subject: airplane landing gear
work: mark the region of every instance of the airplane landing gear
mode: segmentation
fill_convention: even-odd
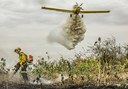
[[[85,15],[81,15],[82,19],[84,16]]]
[[[70,14],[70,17],[72,17],[72,14]]]

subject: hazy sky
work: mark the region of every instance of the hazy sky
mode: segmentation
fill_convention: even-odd
[[[49,52],[50,56],[53,58],[61,57],[59,56],[62,55],[65,57],[71,57],[73,56],[75,52],[83,51],[82,47],[87,48],[87,46],[93,44],[95,40],[96,41],[98,37],[102,37],[104,39],[113,36],[117,39],[117,42],[122,44],[127,43],[128,43],[128,10],[128,0],[4,0],[0,0],[0,57],[3,57],[7,59],[8,63],[12,64],[16,63],[16,62],[18,58],[17,54],[13,52],[16,47],[20,47],[22,48],[24,52],[34,55],[34,57],[42,56],[46,56],[45,52]],[[82,8],[89,10],[108,10],[112,11],[108,14],[88,14],[84,15],[83,21],[84,21],[87,31],[85,34],[85,38],[82,42],[78,44],[74,50],[68,50],[62,46],[58,44],[57,43],[53,44],[47,42],[47,35],[53,30],[62,29],[62,27],[66,20],[69,15],[68,13],[63,13],[52,11],[41,10],[41,6],[48,6],[62,8],[72,9],[72,7],[75,3],[77,1],[79,4],[84,3]]]

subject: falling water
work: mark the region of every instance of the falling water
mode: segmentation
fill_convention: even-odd
[[[84,39],[84,34],[86,31],[85,27],[80,15],[72,14],[70,15],[72,16],[69,16],[66,22],[66,25],[65,23],[61,31],[59,28],[59,31],[53,32],[53,31],[49,34],[48,39],[50,42],[56,42],[62,45],[68,49],[70,50],[75,48],[76,45]]]

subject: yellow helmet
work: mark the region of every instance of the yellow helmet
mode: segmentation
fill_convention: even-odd
[[[15,49],[14,52],[20,52],[21,51],[21,47],[20,49],[19,47]]]

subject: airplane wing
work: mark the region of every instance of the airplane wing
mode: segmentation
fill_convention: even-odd
[[[81,10],[80,13],[109,13],[111,11],[107,10]]]
[[[45,7],[40,7],[43,9],[51,10],[63,12],[69,12],[69,13],[73,12],[73,10],[63,9],[57,8]]]

